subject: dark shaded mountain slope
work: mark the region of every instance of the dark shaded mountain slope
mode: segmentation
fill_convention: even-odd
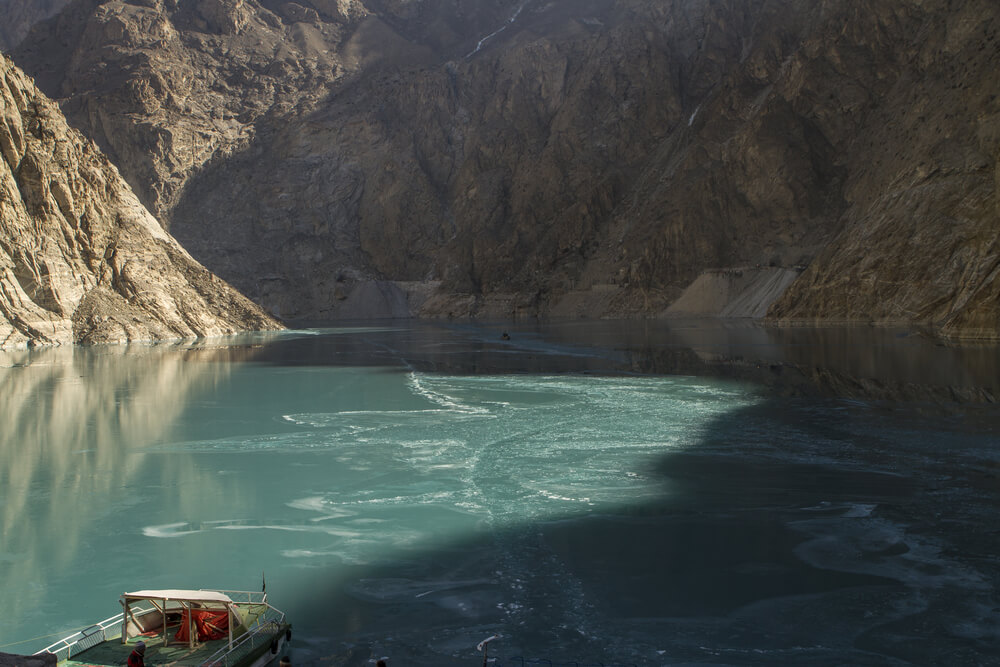
[[[9,52],[17,46],[35,24],[54,15],[68,4],[69,0],[0,0],[0,25],[0,51]]]
[[[200,0],[196,3],[81,0],[38,29],[15,55],[63,105],[71,119],[108,150],[142,198],[196,257],[263,305],[286,317],[333,317],[363,314],[603,316],[660,315],[704,270],[729,267],[807,267],[771,309],[771,316],[787,320],[927,323],[960,336],[995,337],[1000,333],[997,184],[1000,149],[997,6],[987,0],[932,1],[851,0],[805,3],[782,0],[700,0],[654,3],[637,0],[319,1]]]

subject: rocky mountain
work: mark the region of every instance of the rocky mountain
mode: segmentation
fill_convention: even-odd
[[[139,195],[192,254],[260,304],[284,317],[324,318],[371,315],[474,316],[661,316],[691,288],[732,288],[732,281],[698,278],[735,270],[765,292],[732,296],[719,310],[760,312],[782,320],[924,323],[956,336],[1000,338],[1000,186],[999,9],[992,0],[687,0],[681,2],[633,0],[163,0],[78,0],[27,38],[14,55],[78,126],[108,152]],[[802,273],[793,280],[767,278],[775,268]]]
[[[55,14],[68,4],[69,0],[0,0],[0,15],[3,19],[0,23],[0,51],[8,52],[15,48],[27,34],[33,25]]]
[[[113,342],[219,335],[243,330],[281,327],[276,321],[192,259],[141,204],[115,168],[94,144],[68,126],[57,105],[38,91],[29,78],[4,57],[0,61],[0,313],[0,349],[42,344]]]

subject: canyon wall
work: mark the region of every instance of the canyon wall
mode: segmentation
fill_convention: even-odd
[[[7,57],[0,60],[0,262],[0,348],[17,348],[31,345],[139,341],[227,334],[242,330],[278,328],[280,324],[200,265],[159,225],[97,147],[68,126],[57,105],[43,95]]]
[[[999,337],[1000,93],[997,6],[988,0],[824,0],[695,0],[653,3],[642,0],[303,0],[292,2],[245,0],[79,0],[35,29],[13,55],[61,105],[73,122],[107,151],[146,204],[195,257],[266,308],[285,318],[336,318],[350,315],[660,317],[702,273],[741,267],[802,272],[767,312],[778,321],[921,323],[961,337]],[[753,313],[769,305],[753,297]]]

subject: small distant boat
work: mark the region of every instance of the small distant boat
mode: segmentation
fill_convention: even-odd
[[[261,667],[278,659],[291,637],[291,625],[285,620],[285,614],[270,605],[264,592],[171,589],[167,590],[143,590],[121,595],[122,612],[63,639],[38,652],[55,654],[59,665],[118,666],[126,664],[129,655],[141,641],[145,644],[144,661],[146,665],[160,665],[228,667]]]

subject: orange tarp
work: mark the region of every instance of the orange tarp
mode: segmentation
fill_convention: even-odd
[[[229,630],[227,611],[191,610],[193,617],[198,641],[203,641],[227,638]],[[189,613],[186,609],[182,615],[181,626],[175,635],[175,640],[188,643],[190,626]]]

